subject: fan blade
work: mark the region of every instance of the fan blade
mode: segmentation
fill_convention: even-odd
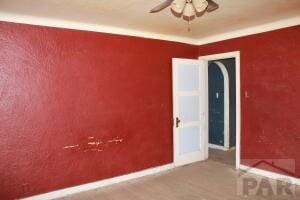
[[[151,10],[150,13],[155,13],[160,11],[171,5],[171,3],[175,0],[166,0],[166,1],[160,4]]]
[[[212,0],[207,0],[208,4],[208,6],[206,10],[207,12],[211,12],[219,8],[219,5]]]

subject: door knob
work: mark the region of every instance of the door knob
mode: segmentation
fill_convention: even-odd
[[[180,127],[179,126],[180,120],[177,116],[176,118],[176,128]]]

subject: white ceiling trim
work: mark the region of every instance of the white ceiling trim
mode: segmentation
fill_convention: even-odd
[[[239,30],[225,33],[216,35],[214,35],[210,37],[203,38],[198,40],[197,45],[202,45],[215,42],[231,39],[250,35],[276,30],[293,26],[300,25],[300,17],[294,17],[292,18],[286,19],[260,25]]]
[[[169,35],[155,33],[135,30],[131,29],[127,29],[109,26],[100,25],[94,24],[83,23],[77,22],[58,19],[46,18],[33,16],[14,14],[10,13],[0,12],[0,21],[19,23],[44,26],[71,29],[91,31],[105,33],[115,34],[122,35],[133,36],[152,39],[157,39],[161,40],[178,42],[190,44],[196,44],[197,40],[184,37]]]
[[[15,14],[10,13],[0,12],[0,21],[3,21],[19,23],[52,27],[82,30],[114,34],[132,36],[152,39],[156,39],[170,41],[185,43],[187,44],[200,45],[221,41],[255,34],[289,27],[291,26],[300,25],[300,17],[295,17],[274,22],[235,31],[219,34],[204,38],[200,39],[193,39],[185,37],[148,32],[129,29],[120,28],[116,27],[93,24],[84,23],[55,19],[32,16]]]

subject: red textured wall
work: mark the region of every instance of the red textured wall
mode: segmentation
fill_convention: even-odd
[[[172,42],[89,32],[24,25],[0,22],[0,184],[0,199],[10,199],[32,195],[112,177],[172,162],[172,136],[171,57],[195,58],[199,55],[204,55],[241,50],[242,118],[242,159],[255,158],[290,158],[296,161],[296,176],[300,177],[300,108],[299,104],[300,94],[300,26],[204,45],[199,47]],[[247,90],[249,98],[243,96]],[[243,164],[248,164],[244,159]]]
[[[300,26],[297,26],[288,28],[260,34],[204,45],[199,47],[199,55],[204,55],[235,51],[241,51],[241,63],[242,115],[242,123],[241,148],[242,164],[248,165],[253,163],[244,159],[291,159],[295,160],[295,176],[300,177],[300,36]],[[293,166],[281,166],[293,171]],[[244,97],[246,91],[248,94],[249,98]],[[269,170],[274,170],[270,167]]]
[[[0,167],[0,199],[9,199],[37,194],[99,180],[173,162],[172,161],[172,103],[171,57],[195,58],[198,56],[198,47],[172,42],[89,32],[24,25],[0,22]]]

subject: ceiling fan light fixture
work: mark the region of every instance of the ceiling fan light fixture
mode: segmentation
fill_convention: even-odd
[[[193,0],[192,2],[194,6],[197,13],[201,13],[202,12],[207,8],[208,4],[207,0]]]
[[[150,13],[155,13],[160,11],[164,9],[169,6],[171,6],[171,13],[176,17],[181,18],[181,16],[184,20],[188,21],[188,25],[190,25],[190,22],[197,17],[203,16],[202,15],[206,12],[210,12],[215,10],[219,8],[219,5],[212,0],[165,0],[165,1],[161,3],[155,7],[151,10],[150,9]],[[188,31],[191,31],[190,27],[188,27]]]
[[[183,16],[188,17],[192,17],[196,15],[195,9],[192,3],[188,2],[190,3],[186,3],[186,5],[183,11]]]
[[[172,5],[171,9],[176,13],[181,14],[183,11],[185,7],[186,1],[187,0],[175,0]]]

